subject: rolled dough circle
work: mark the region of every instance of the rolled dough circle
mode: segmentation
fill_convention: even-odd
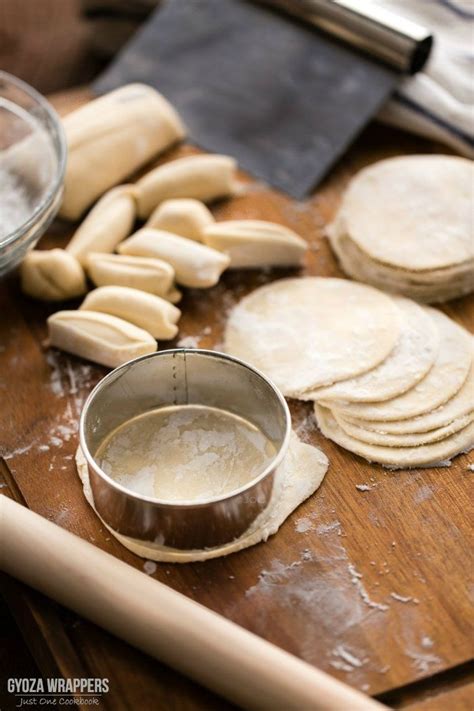
[[[442,427],[425,432],[417,433],[395,434],[382,434],[345,420],[332,410],[332,413],[341,429],[350,436],[363,442],[385,447],[412,447],[424,444],[440,441],[461,430],[474,421],[474,415],[465,415]]]
[[[341,210],[347,233],[363,252],[379,262],[412,271],[431,270],[464,263],[474,257],[474,244],[472,202],[472,186],[474,178],[474,165],[469,159],[440,155],[417,155],[392,158],[378,162],[359,172],[352,180],[344,196]]]
[[[394,293],[399,293],[425,303],[440,302],[461,296],[474,291],[474,259],[460,265],[438,270],[419,272],[411,272],[391,267],[376,261],[364,254],[356,244],[345,234],[339,234],[337,225],[332,231],[330,238],[331,245],[344,271],[353,278],[362,282],[367,283]]]
[[[341,406],[333,404],[344,418],[355,418],[363,420],[378,420],[387,421],[408,419],[431,411],[444,404],[458,392],[467,378],[472,362],[472,339],[467,332],[444,314],[434,309],[427,309],[439,330],[440,340],[440,347],[433,367],[421,381],[405,393],[395,398],[381,402],[365,403],[346,403]]]
[[[297,397],[304,391],[356,376],[375,367],[387,357],[397,342],[401,326],[399,311],[390,297],[375,289],[343,279],[308,277],[304,278],[279,280],[256,290],[246,297],[235,307],[228,320],[224,338],[224,348],[226,352],[252,364],[272,379],[285,395]]]
[[[234,541],[214,548],[184,551],[153,543],[147,543],[118,533],[107,525],[95,510],[93,497],[90,485],[87,463],[80,447],[76,450],[76,465],[86,499],[107,529],[123,546],[140,557],[159,562],[178,563],[197,562],[228,555],[266,540],[275,533],[286,519],[301,503],[318,489],[328,469],[328,458],[317,448],[301,442],[293,431],[283,466],[278,470],[270,503],[244,534]]]
[[[446,465],[452,457],[469,450],[474,446],[474,422],[460,431],[438,442],[403,448],[379,446],[363,442],[346,433],[337,422],[330,410],[315,404],[315,412],[318,425],[324,435],[346,449],[364,458],[370,462],[376,462],[394,469]]]
[[[439,343],[439,333],[429,313],[413,301],[399,297],[394,297],[394,302],[401,313],[401,329],[399,338],[393,350],[384,361],[373,369],[357,377],[304,393],[304,399],[338,403],[342,401],[357,402],[383,401],[394,397],[407,391],[423,378],[432,366],[438,353]]]
[[[472,365],[467,379],[458,392],[449,400],[438,408],[419,416],[402,420],[388,421],[366,420],[344,417],[345,420],[365,429],[382,434],[403,434],[428,432],[447,425],[457,419],[474,413],[474,365]]]

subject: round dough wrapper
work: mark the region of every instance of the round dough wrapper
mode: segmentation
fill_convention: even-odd
[[[389,447],[411,447],[436,442],[442,440],[464,428],[474,421],[474,414],[461,417],[442,427],[425,432],[418,433],[396,434],[382,434],[351,423],[338,416],[336,412],[332,411],[337,423],[346,434],[363,442],[380,446]]]
[[[381,161],[359,172],[352,180],[344,196],[341,209],[348,235],[367,255],[380,262],[412,271],[442,268],[468,261],[474,257],[474,244],[472,204],[472,186],[474,178],[474,165],[469,159],[440,155],[401,156]]]
[[[474,422],[460,431],[439,442],[404,448],[379,446],[363,442],[346,433],[337,422],[330,410],[315,404],[315,412],[318,425],[324,435],[346,449],[360,456],[373,463],[379,463],[394,469],[449,465],[452,457],[468,451],[474,447]]]
[[[387,434],[400,435],[426,432],[443,427],[460,418],[474,413],[474,365],[472,365],[467,379],[459,391],[443,405],[431,411],[419,416],[403,420],[388,422],[372,420],[362,420],[344,417],[345,421],[368,430],[381,434]]]
[[[428,303],[444,301],[464,295],[474,290],[474,264],[472,260],[462,265],[439,270],[420,272],[407,272],[384,265],[363,254],[353,241],[346,234],[338,237],[330,236],[330,242],[343,270],[354,279],[367,283],[394,293],[403,294],[418,301]]]
[[[407,391],[423,378],[432,366],[437,356],[439,345],[439,333],[429,313],[413,301],[395,296],[394,301],[401,313],[401,329],[399,339],[394,348],[385,360],[375,368],[355,378],[304,393],[301,398],[311,400],[362,402],[381,401],[395,397]]]
[[[275,479],[273,494],[269,504],[243,535],[229,543],[215,548],[185,551],[151,543],[147,544],[143,542],[120,534],[112,529],[101,519],[103,524],[120,543],[138,556],[159,562],[182,563],[201,561],[228,555],[266,540],[275,533],[286,519],[301,503],[318,489],[328,469],[328,458],[317,448],[301,442],[293,431],[285,460]],[[79,447],[76,453],[76,464],[79,476],[82,482],[85,498],[94,509],[94,503],[89,481],[87,464],[81,449]]]
[[[346,403],[342,406],[331,404],[345,418],[355,418],[365,420],[401,420],[417,416],[433,410],[446,402],[458,392],[467,378],[471,366],[473,354],[472,340],[467,332],[444,314],[434,309],[427,309],[439,330],[440,344],[438,355],[433,366],[426,376],[407,392],[395,398],[381,402],[357,403]]]
[[[304,391],[358,375],[375,367],[385,359],[395,346],[400,332],[400,313],[390,297],[372,288],[343,279],[309,277],[305,278],[279,280],[256,290],[246,297],[235,307],[228,320],[224,340],[225,351],[250,363],[267,374],[286,395],[297,397]]]

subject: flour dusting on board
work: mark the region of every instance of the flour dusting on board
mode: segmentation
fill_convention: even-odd
[[[314,525],[312,521],[309,517],[303,517],[296,520],[295,523],[295,530],[299,533],[304,533],[314,529]]]
[[[46,355],[48,373],[45,385],[60,402],[55,419],[51,424],[47,435],[47,439],[35,437],[34,432],[29,435],[30,439],[26,444],[7,451],[2,451],[2,456],[7,460],[12,460],[34,450],[39,454],[48,454],[48,470],[52,471],[58,464],[59,458],[62,469],[67,469],[64,460],[68,461],[72,455],[61,453],[61,447],[77,436],[79,418],[83,405],[97,378],[91,366],[82,362],[73,360],[57,351],[50,349]]]

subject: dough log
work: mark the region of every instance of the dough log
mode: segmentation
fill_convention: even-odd
[[[76,221],[91,204],[111,187],[121,182],[152,158],[184,137],[185,131],[180,118],[167,100],[151,87],[143,84],[129,84],[93,101],[66,116],[63,120],[68,146],[68,160],[65,181],[65,190],[60,216]]]

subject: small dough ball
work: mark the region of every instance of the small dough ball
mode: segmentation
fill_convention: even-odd
[[[307,243],[291,229],[279,224],[261,220],[249,220],[240,220],[222,221],[209,226],[204,230],[203,241],[207,246],[223,252],[230,257],[230,268],[241,269],[267,267],[288,267],[301,265],[302,261],[307,249]]]
[[[48,329],[51,345],[67,352],[108,367],[115,368],[134,358],[155,352],[157,348],[157,342],[150,333],[118,317],[104,313],[82,310],[64,310],[52,314],[48,319]]]
[[[208,288],[217,284],[222,273],[228,266],[230,261],[228,256],[206,246],[171,233],[154,229],[142,228],[118,246],[119,254],[155,258],[169,263],[174,268],[177,283],[191,288]]]
[[[174,286],[175,272],[171,265],[161,260],[152,258],[112,254],[92,253],[88,255],[87,269],[88,275],[96,286],[124,286],[142,290],[159,296],[173,303],[180,301],[182,295]]]
[[[46,301],[60,301],[74,298],[80,296],[86,292],[86,282],[84,270],[76,258],[62,249],[57,248],[50,250],[33,250],[27,254],[20,267],[21,287],[24,293],[35,298]]]
[[[116,187],[105,193],[92,209],[76,231],[65,249],[83,264],[86,268],[88,256],[91,252],[112,253],[118,244],[131,233],[135,221],[136,205],[133,185],[128,184]]]
[[[213,216],[205,204],[198,200],[181,198],[166,200],[157,207],[148,220],[145,227],[167,231],[202,243],[202,238],[205,228],[213,224],[214,220]]]
[[[136,289],[124,286],[104,286],[91,291],[86,297],[80,307],[81,310],[101,312],[121,318],[149,332],[154,338],[166,340],[174,338],[178,332],[177,323],[181,315],[181,311],[170,303],[159,296]]]

